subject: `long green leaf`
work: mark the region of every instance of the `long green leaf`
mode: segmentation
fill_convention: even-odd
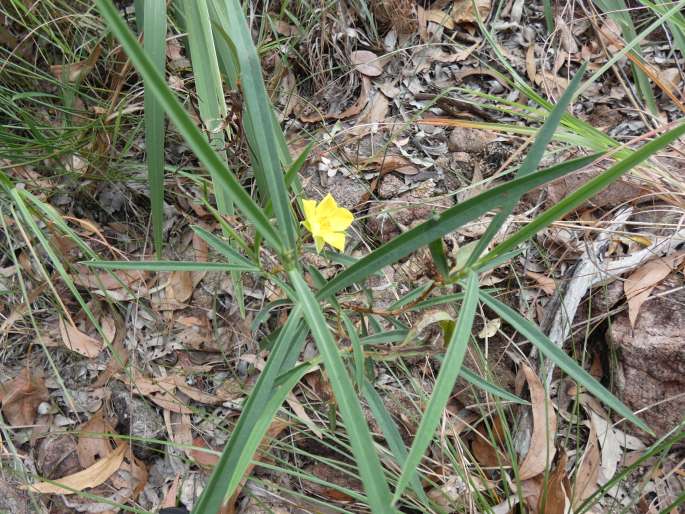
[[[545,150],[552,138],[576,91],[586,68],[584,63],[577,72],[543,125],[538,132],[532,145],[525,158],[517,170],[516,177],[527,176],[535,171],[544,155]],[[480,257],[513,210],[518,199],[512,199],[506,204],[501,206],[499,210],[488,226],[485,232],[478,241],[466,262],[465,266],[471,266]]]
[[[408,453],[400,433],[395,423],[386,408],[381,397],[375,390],[372,384],[365,380],[363,388],[363,392],[369,406],[381,429],[391,451],[398,465],[402,467],[406,461]],[[412,489],[420,500],[426,505],[431,504],[422,486],[418,475],[415,475],[410,482]]]
[[[597,154],[566,162],[542,171],[514,180],[490,190],[448,209],[439,215],[404,233],[370,253],[333,278],[318,293],[318,298],[326,298],[339,290],[362,280],[386,266],[394,263],[418,249],[455,230],[466,223],[514,199],[518,199],[528,191],[547,182],[588,165],[602,154]]]
[[[560,201],[501,243],[479,261],[479,267],[503,254],[512,250],[518,245],[532,237],[537,232],[560,219],[566,214],[572,211],[605,188],[623,174],[629,171],[680,137],[685,133],[685,122],[677,127],[644,145],[639,149],[615,164],[602,174],[586,183],[577,190]]]
[[[147,88],[148,84],[144,81],[145,88],[144,99],[145,144],[150,195],[154,245],[157,257],[161,259],[163,244],[164,204],[164,172],[165,158],[164,154],[165,138],[165,116],[163,106],[158,102],[152,90]],[[147,0],[144,4],[144,50],[157,72],[163,76],[165,71],[167,17],[165,0]]]
[[[406,487],[414,477],[421,460],[433,437],[461,369],[465,353],[469,342],[478,299],[478,278],[476,273],[469,272],[466,282],[464,298],[455,327],[447,344],[447,350],[433,389],[429,402],[423,415],[412,445],[403,467],[394,492],[393,503],[397,501]]]
[[[194,78],[197,93],[199,110],[203,125],[208,133],[210,143],[222,160],[228,161],[225,148],[227,136],[231,134],[221,126],[230,126],[224,123],[228,112],[215,49],[210,17],[207,5],[207,0],[195,0],[183,3]],[[218,210],[224,214],[232,214],[233,208],[231,198],[218,180],[213,176],[214,186]]]
[[[237,262],[254,271],[260,271],[259,267],[242,255],[225,241],[212,234],[203,228],[198,226],[193,226],[192,228],[196,234],[206,242],[210,246],[231,262]]]
[[[364,382],[364,354],[359,336],[352,322],[347,314],[343,312],[340,315],[342,319],[353,349],[354,365],[354,381],[358,388],[361,388]]]
[[[381,464],[375,449],[373,440],[362,410],[337,346],[324,317],[319,304],[298,270],[289,271],[289,277],[297,295],[295,299],[301,307],[324,363],[325,368],[349,436],[356,464],[368,498],[368,503],[374,513],[395,513],[390,504],[390,493]]]
[[[497,313],[528,340],[537,347],[540,352],[556,364],[574,380],[584,387],[599,400],[616,412],[647,432],[652,433],[651,429],[617,398],[581,367],[559,347],[546,337],[538,327],[510,307],[499,301],[487,293],[481,291],[480,296],[482,301]]]
[[[284,241],[285,247],[292,252],[291,258],[295,258],[294,254],[297,236],[284,175],[279,156],[278,134],[273,122],[273,110],[263,81],[260,61],[248,26],[240,4],[237,0],[224,0],[224,6],[227,11],[226,21],[228,27],[222,27],[220,33],[229,38],[234,44],[238,61],[242,93],[251,124],[248,136],[252,136],[251,149],[258,162],[252,164],[255,174],[264,173],[263,179],[257,182],[266,185],[267,190],[260,193],[270,200]]]
[[[241,414],[228,442],[194,510],[194,514],[216,514],[224,502],[234,494],[257,449],[278,409],[291,389],[295,386],[299,378],[290,376],[282,383],[277,386],[275,382],[285,369],[291,369],[296,362],[304,343],[307,332],[305,324],[301,322],[301,309],[296,307],[290,314],[274,345],[265,367],[261,372],[254,387],[250,393]]]
[[[259,207],[244,189],[232,172],[211,147],[200,130],[195,125],[189,115],[169,89],[163,77],[158,73],[153,64],[146,55],[110,0],[95,0],[97,7],[135,66],[169,117],[179,129],[189,146],[201,161],[228,191],[235,204],[255,227],[259,234],[278,251],[282,253],[283,245],[281,238]]]
[[[250,265],[221,263],[217,262],[174,261],[160,261],[85,261],[81,264],[97,268],[112,270],[135,270],[160,272],[173,271],[255,271],[254,266]]]

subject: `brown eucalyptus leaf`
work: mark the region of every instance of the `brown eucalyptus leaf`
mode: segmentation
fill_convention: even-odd
[[[549,466],[555,454],[554,439],[557,425],[556,416],[553,406],[540,380],[534,371],[528,366],[523,364],[522,369],[530,391],[533,425],[532,435],[529,447],[525,457],[519,468],[519,475],[522,480],[530,479],[544,472]]]

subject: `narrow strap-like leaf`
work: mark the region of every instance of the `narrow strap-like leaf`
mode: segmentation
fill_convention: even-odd
[[[452,393],[453,388],[462,366],[465,353],[470,339],[478,298],[478,277],[476,273],[469,272],[466,281],[464,300],[460,308],[456,325],[447,344],[447,350],[439,372],[429,401],[418,428],[412,445],[404,465],[394,493],[393,503],[398,500],[406,487],[414,477],[421,460],[433,437],[436,429],[441,420],[444,409]]]
[[[404,233],[378,248],[330,280],[318,293],[318,298],[326,298],[343,288],[362,280],[386,266],[394,263],[418,249],[455,230],[466,223],[507,202],[519,198],[528,191],[547,182],[588,165],[600,155],[596,154],[563,163],[545,170],[509,182],[489,190],[475,197],[448,209],[437,216]]]
[[[145,145],[148,174],[148,184],[150,192],[151,212],[153,232],[153,241],[157,257],[161,259],[163,244],[163,235],[164,213],[163,203],[164,195],[164,176],[165,116],[163,107],[158,101],[152,89],[148,89],[145,82],[144,101]],[[167,21],[166,4],[165,0],[146,0],[143,4],[139,4],[135,7],[144,9],[142,14],[144,29],[144,49],[152,64],[160,75],[164,76],[166,59],[166,39]]]
[[[586,389],[599,400],[616,412],[647,432],[652,433],[651,429],[617,398],[605,388],[561,349],[545,336],[539,328],[510,307],[496,299],[487,293],[481,291],[480,296],[482,301],[496,312],[530,342],[537,347],[540,352],[552,361],[573,379]]]
[[[559,100],[538,132],[525,158],[517,170],[516,177],[527,176],[535,171],[544,155],[545,149],[553,137],[570,103],[586,69],[586,65],[584,63],[579,69]],[[515,207],[517,199],[513,199],[501,206],[497,213],[488,226],[485,233],[481,236],[464,266],[471,266],[482,254],[495,236]]]
[[[298,270],[293,270],[288,273],[297,296],[296,300],[303,310],[303,314],[308,324],[322,359],[348,434],[358,470],[366,491],[369,505],[374,513],[383,513],[394,514],[395,510],[391,507],[391,496],[380,461],[375,449],[373,439],[351,381],[345,367],[338,348],[324,317],[319,304]]]
[[[188,114],[170,90],[164,79],[158,72],[133,35],[110,0],[95,0],[97,7],[138,71],[146,82],[146,87],[150,88],[161,105],[182,134],[189,146],[200,160],[228,191],[235,204],[255,227],[262,237],[278,251],[283,251],[282,239],[259,207],[245,190],[232,172],[211,147],[200,130],[195,125]]]
[[[685,122],[677,127],[644,145],[615,164],[606,171],[588,182],[541,214],[528,224],[501,243],[479,261],[478,266],[482,266],[504,254],[514,249],[533,235],[570,212],[601,191],[623,174],[629,171],[659,151],[685,134]]]
[[[291,368],[295,363],[303,346],[307,332],[306,326],[301,319],[301,309],[295,308],[291,313],[277,340],[264,368],[259,375],[257,382],[249,395],[242,412],[227,444],[194,510],[194,514],[216,514],[226,499],[233,495],[237,488],[272,420],[288,393],[299,381],[299,377],[289,376],[286,381],[276,386],[275,383],[283,368]]]

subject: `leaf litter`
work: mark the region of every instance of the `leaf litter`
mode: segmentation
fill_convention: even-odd
[[[488,95],[520,100],[492,70],[483,68],[478,60],[486,55],[472,1],[435,2],[427,9],[407,1],[408,12],[388,1],[372,7],[386,33],[378,44],[371,44],[361,17],[334,16],[300,43],[311,66],[322,70],[323,81],[308,92],[296,65],[286,71],[277,105],[292,137],[305,125],[321,144],[302,172],[306,191],[325,192],[332,178],[341,178],[342,190],[362,190],[344,206],[366,214],[355,255],[360,256],[368,235],[378,240],[402,232],[439,211],[496,182],[510,158],[515,165],[519,139],[474,129],[483,139],[477,148],[455,152],[448,143],[468,139],[458,120],[489,121],[492,110],[480,106]],[[257,337],[238,319],[231,284],[211,273],[97,273],[79,266],[74,258],[71,269],[74,282],[86,292],[119,304],[118,316],[98,318],[111,349],[79,314],[75,323],[63,317],[57,323],[62,348],[55,347],[69,388],[91,391],[109,390],[115,382],[129,389],[131,397],[150,403],[149,415],[163,419],[170,440],[203,448],[222,448],[231,422],[219,429],[203,421],[202,410],[225,421],[233,419],[268,352],[256,346]],[[533,512],[564,512],[569,503],[575,507],[618,471],[627,451],[642,451],[638,440],[616,428],[608,414],[589,411],[581,423],[588,430],[576,442],[582,451],[576,456],[558,444],[565,421],[556,421],[553,392],[518,353],[525,345],[498,319],[485,312],[480,344],[487,355],[487,364],[502,361],[527,384],[531,405],[520,408],[529,415],[517,430],[528,435],[517,462],[527,508]],[[78,471],[56,481],[83,491],[107,484],[124,490],[127,478],[136,477],[130,498],[140,498],[149,508],[176,506],[178,496],[191,508],[206,471],[182,462],[178,449],[171,448],[166,456],[139,461],[128,450],[95,433],[137,435],[119,419],[108,420],[97,408],[87,421],[72,411],[63,416],[77,431]],[[569,64],[588,59],[595,68],[604,60],[598,40],[614,53],[624,47],[622,30],[605,16],[594,34],[581,22],[559,15],[556,19],[561,49],[548,63],[539,13],[517,1],[507,3],[492,28],[510,62],[553,99],[568,82]],[[582,223],[559,235],[555,226],[539,238],[540,250],[527,249],[524,266],[514,262],[495,271],[494,280],[520,273],[529,279],[510,292],[512,303],[542,324],[553,305],[554,296],[563,293],[582,249],[597,239]],[[449,511],[467,491],[491,492],[512,479],[506,435],[514,416],[499,417],[487,408],[456,394],[464,420],[473,414],[490,419],[459,430],[469,443],[482,476],[457,477],[451,464],[445,464],[429,496]],[[3,414],[11,426],[26,427],[46,415],[56,428],[59,421],[51,403],[59,403],[54,377],[46,381],[28,365],[0,385]],[[274,440],[295,423],[311,432],[305,439],[320,439],[329,424],[330,393],[318,370],[288,400],[290,419],[272,428]],[[632,325],[659,284],[678,270],[683,256],[671,249],[657,258],[610,271],[625,279],[625,297]],[[107,245],[124,242],[124,255],[133,261],[145,253],[135,242],[142,235],[121,227],[128,224],[121,197],[105,209],[120,218],[97,224],[93,210],[81,209],[78,224],[95,237],[97,250],[112,251]],[[372,286],[373,306],[387,308],[421,279],[434,277],[425,260],[414,256]],[[579,116],[591,120],[603,110],[629,112],[624,94],[607,85],[584,97]],[[428,344],[423,362],[408,360],[420,370],[410,378],[430,388],[432,343],[441,339],[433,324],[407,314],[411,326]],[[51,69],[73,82],[93,79],[103,57],[98,46],[87,60]],[[176,238],[169,231],[171,252],[188,260],[207,261],[208,248],[188,233]],[[482,222],[461,230],[449,242],[449,256],[455,265],[485,228]],[[188,61],[177,39],[171,38],[166,50],[176,83],[183,85]],[[600,256],[623,264],[639,250],[612,236]],[[629,114],[606,128],[613,136],[633,137],[640,122]],[[192,222],[211,222],[205,211],[180,202],[169,209]],[[256,291],[253,313],[262,308],[265,284],[247,278],[246,291]],[[313,463],[312,472],[357,491],[358,486]],[[283,37],[298,38],[302,31],[290,21],[277,20],[276,31]],[[333,502],[350,503],[350,497],[326,486],[317,493]],[[477,14],[485,23],[493,13],[493,2],[476,0]],[[196,450],[188,451],[199,466],[212,467],[213,454]],[[613,202],[590,205],[592,223],[600,221]],[[515,214],[499,238],[514,226],[528,222],[530,215],[525,209]],[[516,109],[495,115],[503,123],[523,123]],[[680,78],[669,63],[664,81],[675,91]],[[70,169],[81,173],[88,167],[81,156],[72,155]],[[177,192],[203,196],[187,182],[179,181]],[[44,493],[63,491],[44,481],[32,486]],[[273,315],[258,330],[273,330],[281,320]],[[20,309],[10,324],[16,329],[30,310]],[[392,412],[397,419],[411,420],[407,406]],[[441,101],[435,95],[456,85],[460,90]],[[415,114],[424,120],[416,129],[406,122]],[[246,477],[242,490],[252,492],[256,484]],[[336,75],[337,60],[347,75]],[[306,103],[313,100],[318,108],[310,112]],[[650,48],[653,62],[661,51]],[[332,455],[316,447],[325,460]],[[326,158],[336,166],[320,166]],[[46,296],[41,292],[31,305]]]

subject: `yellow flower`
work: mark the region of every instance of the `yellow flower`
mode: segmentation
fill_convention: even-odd
[[[354,218],[352,213],[348,210],[338,206],[335,200],[330,193],[318,204],[315,200],[303,200],[303,204],[305,219],[302,223],[308,231],[312,234],[316,245],[317,253],[321,251],[325,243],[327,243],[340,251],[344,251],[345,243],[345,232],[352,222]]]

